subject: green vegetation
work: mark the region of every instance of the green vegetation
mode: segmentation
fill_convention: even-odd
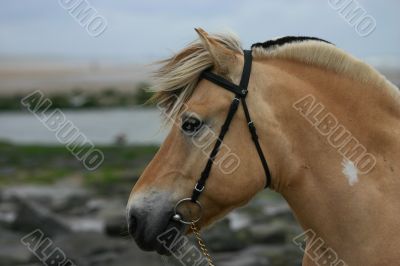
[[[136,104],[141,105],[148,105],[150,104],[149,101],[153,94],[153,93],[148,90],[149,86],[145,83],[141,83],[138,87],[137,93],[135,94]]]
[[[95,146],[104,153],[105,160],[100,167],[94,171],[90,171],[86,170],[82,163],[75,158],[64,146],[17,145],[0,142],[0,186],[25,183],[53,183],[65,177],[80,177],[86,185],[94,185],[106,189],[109,184],[115,182],[128,182],[131,186],[154,155],[158,148],[157,146],[144,146],[139,145],[133,146]]]
[[[23,97],[22,95],[14,95],[10,96],[4,96],[0,97],[0,110],[18,110],[23,109],[23,107],[20,102]]]
[[[52,102],[50,109],[61,108],[65,109],[70,108],[78,109],[81,108],[92,108],[125,107],[141,105],[149,106],[149,103],[145,104],[152,95],[152,93],[148,91],[149,84],[145,83],[139,83],[134,90],[128,92],[117,90],[114,88],[104,88],[102,91],[98,92],[85,91],[81,89],[76,89],[71,92],[63,93],[55,93],[44,96]],[[0,111],[15,110],[22,110],[26,109],[21,104],[21,99],[27,95],[17,94],[19,95],[4,96],[0,96]],[[44,104],[41,108],[47,108]]]

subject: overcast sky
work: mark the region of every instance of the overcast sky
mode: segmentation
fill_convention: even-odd
[[[60,4],[58,0],[3,0],[0,10],[0,56],[60,56],[67,57],[128,59],[142,61],[154,60],[180,48],[196,37],[193,27],[203,27],[206,31],[216,32],[233,31],[239,35],[245,48],[255,42],[264,41],[277,36],[292,35],[306,35],[319,37],[330,41],[353,54],[364,59],[384,58],[392,64],[400,61],[400,0],[395,0],[359,0],[358,2],[366,12],[376,20],[376,29],[368,37],[361,37],[329,4],[329,0],[260,0],[248,1],[230,0],[223,1],[209,0],[193,1],[161,0],[121,1],[99,0],[88,0],[93,7],[108,21],[108,28],[97,38],[90,36],[68,12]]]

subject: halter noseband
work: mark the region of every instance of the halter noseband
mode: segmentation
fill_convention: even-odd
[[[205,167],[201,174],[201,175],[193,190],[191,198],[184,199],[178,202],[175,208],[175,219],[185,224],[190,224],[199,221],[201,217],[199,217],[192,221],[184,221],[177,213],[178,206],[184,202],[190,201],[198,205],[198,206],[201,211],[201,206],[198,199],[205,187],[206,182],[210,174],[214,159],[217,155],[226,133],[227,132],[240,103],[241,101],[250,133],[266,175],[266,182],[265,189],[271,184],[271,176],[269,168],[261,147],[258,140],[258,137],[254,123],[251,119],[245,99],[248,92],[248,85],[251,72],[252,60],[252,50],[244,50],[244,64],[240,82],[239,85],[234,84],[226,79],[207,70],[202,73],[201,78],[205,79],[221,87],[234,93],[235,95],[230,106],[227,116],[224,123],[221,128],[221,130]]]

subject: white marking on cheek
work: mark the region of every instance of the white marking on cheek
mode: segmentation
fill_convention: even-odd
[[[358,170],[356,166],[355,166],[353,162],[347,159],[344,159],[342,162],[343,169],[342,171],[343,173],[347,178],[350,186],[352,186],[356,183],[358,182]]]

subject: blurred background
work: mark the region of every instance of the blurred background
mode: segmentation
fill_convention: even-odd
[[[0,265],[43,265],[42,261],[20,241],[23,236],[38,228],[77,265],[180,265],[177,260],[140,251],[129,237],[124,226],[124,208],[131,189],[145,166],[149,162],[167,133],[160,128],[160,112],[153,106],[143,105],[151,94],[145,91],[151,83],[152,62],[167,57],[197,37],[193,28],[201,27],[210,32],[234,31],[241,38],[244,48],[249,48],[251,44],[286,35],[314,36],[327,40],[376,67],[396,85],[400,85],[400,37],[398,12],[400,4],[398,0],[378,1],[287,0],[221,1],[171,1],[41,0],[6,0],[1,3],[0,18]],[[235,211],[203,234],[218,265],[301,265],[302,251],[292,242],[292,238],[302,232],[283,199],[271,190],[260,193],[248,206]],[[21,99],[37,89],[53,103],[46,113],[58,108],[104,155],[104,162],[94,171],[88,170],[42,122],[21,104]],[[371,25],[359,25],[351,12],[360,7],[360,19],[369,15]],[[340,2],[348,4],[349,11],[339,7]]]

